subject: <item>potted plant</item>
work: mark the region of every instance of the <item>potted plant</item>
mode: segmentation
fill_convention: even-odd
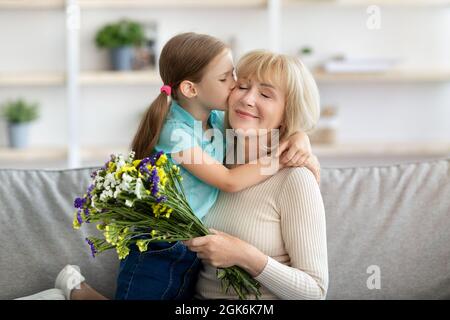
[[[298,53],[301,60],[308,68],[312,71],[318,67],[321,61],[311,46],[304,46],[299,49]]]
[[[96,39],[96,43],[99,48],[105,48],[110,50],[110,54],[112,65],[114,70],[131,70],[133,66],[133,57],[134,47],[143,45],[146,39],[142,25],[140,23],[132,21],[126,19],[122,19],[116,23],[108,24],[106,25],[97,32]]]
[[[9,138],[9,146],[13,148],[25,148],[28,144],[28,138],[29,128],[30,122],[34,121],[39,117],[38,110],[38,103],[29,103],[22,99],[16,99],[18,100],[8,102],[3,105],[2,110],[2,115],[6,120],[8,124]]]

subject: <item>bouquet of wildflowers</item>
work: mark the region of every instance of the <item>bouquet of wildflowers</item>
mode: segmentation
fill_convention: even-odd
[[[96,223],[97,229],[103,233],[103,238],[90,237],[86,238],[93,256],[108,249],[115,249],[120,259],[125,259],[129,255],[131,245],[135,244],[141,252],[146,252],[149,242],[169,242],[185,240],[209,234],[208,230],[195,215],[186,199],[179,167],[170,162],[165,154],[161,152],[147,158],[135,160],[133,151],[126,158],[123,154],[111,155],[111,159],[104,166],[91,174],[92,183],[83,197],[75,199],[74,205],[76,209],[73,224],[74,229],[79,229],[83,223]],[[228,268],[218,269],[217,277],[221,280],[222,288],[227,292],[231,286],[242,300],[249,294],[254,294],[257,300],[260,296],[259,283],[241,268],[234,266]]]

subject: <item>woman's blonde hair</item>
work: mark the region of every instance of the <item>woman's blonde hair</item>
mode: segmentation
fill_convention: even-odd
[[[282,88],[285,92],[285,109],[281,127],[279,140],[281,140],[300,130],[306,132],[310,132],[315,126],[320,116],[320,101],[318,89],[315,80],[309,71],[299,59],[294,57],[263,50],[255,50],[244,55],[239,61],[236,67],[236,73],[238,78],[254,79],[259,82],[269,83],[277,87]]]

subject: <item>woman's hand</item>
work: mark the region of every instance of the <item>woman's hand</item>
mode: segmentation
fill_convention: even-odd
[[[212,234],[201,237],[194,238],[183,242],[191,251],[196,252],[198,257],[204,262],[218,268],[224,268],[236,265],[241,267],[248,272],[253,277],[262,272],[267,262],[267,256],[265,255],[253,246],[237,238],[226,233],[211,229],[209,230]]]

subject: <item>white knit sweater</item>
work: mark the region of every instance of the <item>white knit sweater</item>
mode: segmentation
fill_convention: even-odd
[[[204,221],[207,226],[233,235],[253,245],[268,256],[268,262],[263,271],[255,279],[259,281],[261,285],[262,299],[324,299],[328,288],[328,269],[325,212],[322,199],[318,185],[312,173],[307,168],[290,168],[282,170],[264,182],[237,193],[229,193],[221,192],[214,206],[205,217]],[[205,264],[200,273],[196,288],[196,298],[203,299],[238,299],[231,287],[227,295],[221,292],[220,282],[216,277],[216,268]]]

